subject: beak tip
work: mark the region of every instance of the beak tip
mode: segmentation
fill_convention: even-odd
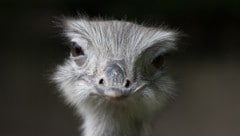
[[[124,94],[120,91],[107,91],[103,93],[105,94],[104,95],[107,99],[114,100],[120,99],[124,97]]]

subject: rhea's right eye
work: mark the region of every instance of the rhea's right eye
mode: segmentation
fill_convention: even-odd
[[[83,56],[84,54],[84,52],[82,48],[74,42],[72,42],[70,46],[70,51],[72,56],[74,57]]]
[[[152,64],[153,64],[155,68],[161,68],[163,66],[164,62],[164,57],[161,55],[157,56],[152,62]]]

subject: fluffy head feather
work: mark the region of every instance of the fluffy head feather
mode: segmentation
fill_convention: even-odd
[[[82,53],[80,56],[75,56],[71,54],[64,64],[60,65],[54,75],[54,79],[62,93],[68,102],[75,107],[85,120],[83,127],[85,128],[85,135],[94,136],[103,134],[107,136],[112,134],[113,129],[116,136],[125,135],[140,135],[139,132],[130,131],[129,129],[136,128],[144,128],[143,133],[147,133],[147,127],[144,127],[146,122],[148,122],[153,112],[163,106],[167,99],[172,95],[174,83],[172,81],[167,75],[163,66],[158,67],[154,65],[155,60],[160,56],[162,56],[168,51],[176,49],[175,42],[177,38],[177,34],[176,32],[161,28],[146,27],[142,25],[124,21],[108,20],[94,20],[80,18],[76,19],[68,19],[64,21],[64,35],[72,44],[72,42],[81,49]],[[123,62],[123,70],[124,76],[128,79],[130,86],[129,92],[131,92],[127,97],[119,100],[114,100],[108,99],[102,95],[98,95],[96,86],[99,86],[100,80],[106,78],[106,68],[110,61],[113,62]],[[89,130],[89,126],[94,127],[97,132],[93,132]],[[117,84],[118,88],[122,86]]]

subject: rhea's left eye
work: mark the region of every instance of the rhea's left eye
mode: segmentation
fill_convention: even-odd
[[[161,68],[163,66],[164,62],[164,56],[162,55],[157,56],[152,62],[152,65],[157,68]]]
[[[70,51],[73,57],[77,57],[85,54],[84,53],[84,52],[82,48],[74,42],[72,43],[71,43],[70,47]]]

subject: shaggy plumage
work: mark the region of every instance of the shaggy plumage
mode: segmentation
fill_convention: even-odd
[[[67,102],[76,108],[78,114],[82,116],[83,120],[82,130],[84,136],[150,136],[150,121],[152,116],[155,111],[162,108],[167,100],[173,93],[174,84],[167,74],[162,61],[164,54],[169,51],[176,49],[175,42],[177,38],[177,33],[173,31],[162,28],[148,27],[130,22],[113,20],[103,20],[99,19],[93,20],[85,18],[65,19],[63,23],[64,35],[69,41],[72,49],[69,57],[64,64],[58,66],[57,70],[53,78]]]

